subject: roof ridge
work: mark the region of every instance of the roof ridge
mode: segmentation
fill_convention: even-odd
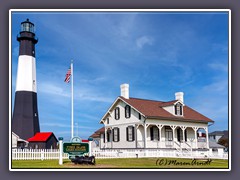
[[[157,100],[147,99],[139,98],[129,97],[129,99],[134,99],[141,100],[150,101],[157,102],[164,103],[164,101]],[[121,95],[120,97],[122,97]],[[124,97],[123,96],[123,98],[124,98]],[[126,99],[126,98],[125,97],[125,99]]]

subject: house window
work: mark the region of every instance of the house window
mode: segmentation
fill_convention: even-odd
[[[119,128],[113,128],[113,140],[114,142],[118,142],[120,139]]]
[[[181,103],[177,103],[175,106],[175,115],[183,115],[182,109],[183,111],[182,104]]]
[[[139,120],[141,120],[141,114],[139,112]]]
[[[107,118],[106,121],[107,124],[109,124],[109,118]]]
[[[131,116],[131,107],[128,105],[126,105],[125,108],[125,116],[126,118],[130,118]]]
[[[121,108],[117,107],[115,109],[115,119],[118,120],[120,119],[120,109]]]
[[[151,128],[150,126],[150,137],[151,141],[158,141],[159,139],[159,130],[156,126],[152,126]]]
[[[107,130],[107,142],[108,142],[112,141],[110,140],[111,130],[109,130],[111,129]]]
[[[134,131],[134,126],[128,126],[126,129],[126,137],[127,141],[131,141],[130,142],[135,140]]]
[[[167,128],[166,126],[165,131],[166,137],[166,141],[173,141],[173,132],[171,128]]]

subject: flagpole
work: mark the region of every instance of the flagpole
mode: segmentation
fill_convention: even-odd
[[[72,75],[71,79],[72,77],[71,82],[71,95],[72,93],[71,100],[71,136],[73,139],[74,132],[74,128],[73,130],[74,126],[74,121],[73,116],[74,118],[73,103],[73,80],[74,82],[73,75],[73,59],[71,62],[71,77]]]

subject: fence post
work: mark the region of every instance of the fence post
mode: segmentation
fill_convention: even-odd
[[[93,138],[88,138],[89,150],[89,157],[92,156],[92,144]]]
[[[61,137],[59,137],[59,165],[62,165],[63,163],[63,138]]]

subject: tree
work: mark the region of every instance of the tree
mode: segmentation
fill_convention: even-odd
[[[229,142],[228,138],[221,138],[218,140],[218,144],[222,145],[227,148],[229,147]]]

